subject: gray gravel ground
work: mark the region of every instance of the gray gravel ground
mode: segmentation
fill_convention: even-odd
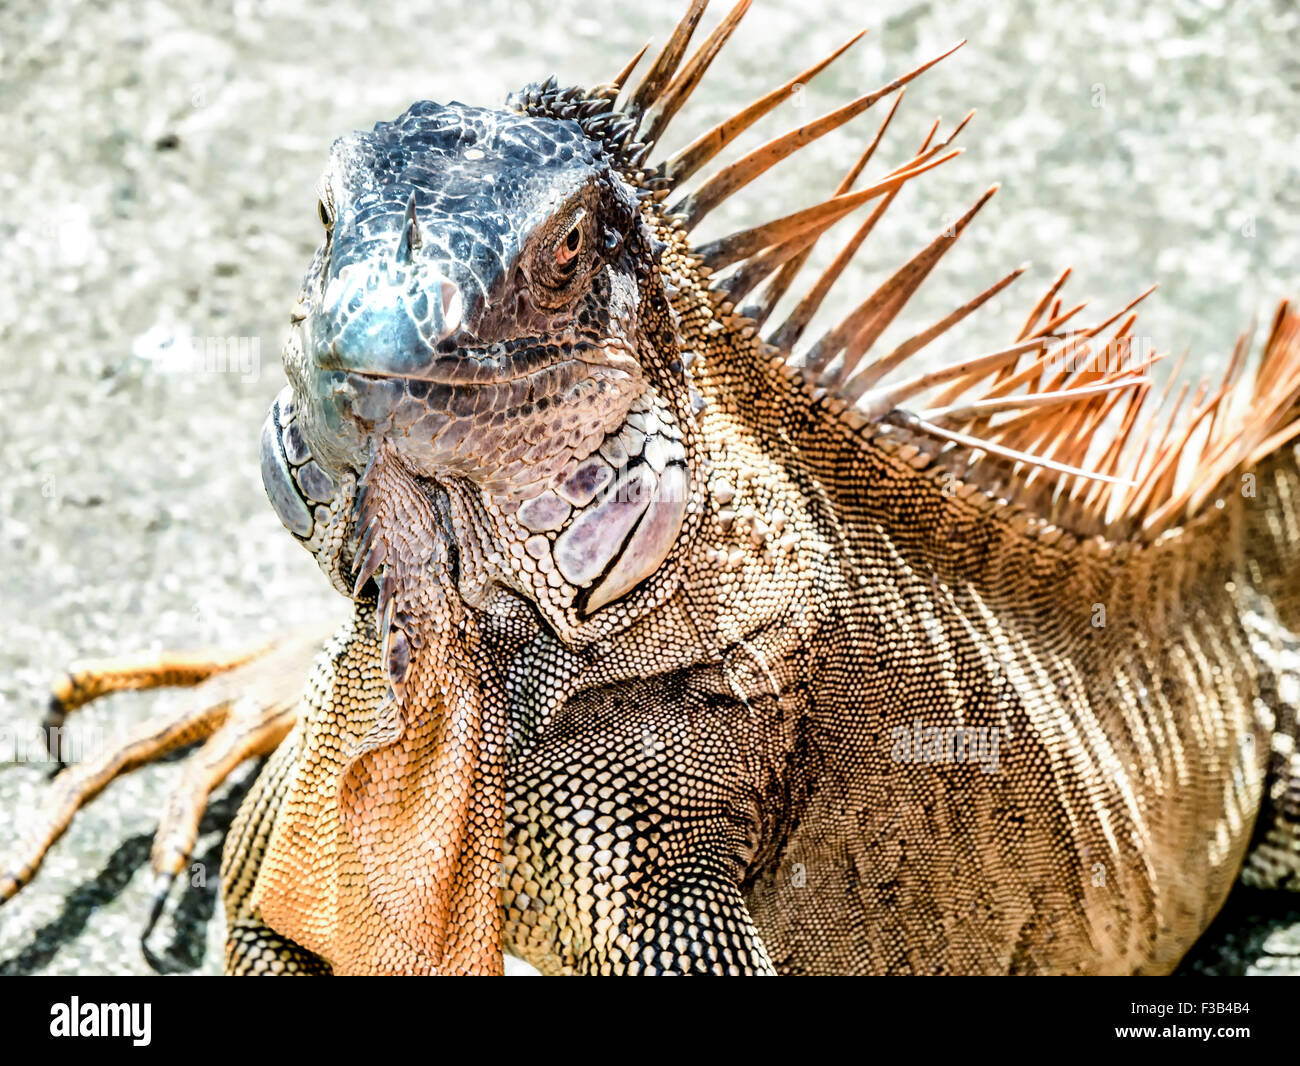
[[[279,527],[259,488],[257,428],[281,381],[277,354],[298,280],[318,239],[313,184],[333,135],[394,116],[419,97],[495,105],[511,89],[554,72],[564,81],[604,81],[651,35],[661,41],[679,5],[491,0],[322,5],[288,0],[209,5],[190,0],[51,1],[0,6],[0,348],[6,369],[0,488],[0,727],[5,743],[38,718],[49,680],[72,658],[134,649],[240,643],[339,606],[308,558]],[[1059,2],[878,3],[870,12],[824,0],[761,0],[682,120],[680,141],[826,53],[865,20],[869,37],[761,129],[768,136],[864,91],[963,36],[972,43],[907,92],[885,162],[901,161],[936,114],[949,125],[978,106],[964,158],[910,188],[859,260],[834,314],[996,179],[1004,188],[911,306],[909,325],[927,324],[1019,260],[1036,262],[1021,291],[965,334],[968,352],[997,341],[1060,266],[1076,266],[1071,291],[1113,308],[1154,279],[1163,286],[1138,331],[1208,369],[1219,365],[1238,330],[1284,295],[1299,293],[1300,235],[1300,16],[1291,0],[1117,0],[1068,13]],[[180,764],[174,761],[114,783],[56,846],[35,884],[0,912],[0,972],[147,973],[136,935],[149,903],[148,834]],[[1284,897],[1239,892],[1184,969],[1195,974],[1300,971],[1300,908]],[[162,968],[211,972],[219,966],[220,918],[212,919],[219,834],[239,796],[237,787],[210,811],[197,854],[212,876],[155,935]],[[870,119],[807,150],[710,223],[739,225],[826,193],[874,125]],[[0,850],[18,835],[44,795],[46,767],[21,762],[0,772]],[[174,372],[163,357],[194,338],[242,338],[251,363],[234,372]],[[175,702],[167,696],[117,697],[85,716],[106,735]]]

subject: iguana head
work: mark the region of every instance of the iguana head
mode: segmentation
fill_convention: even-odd
[[[320,211],[327,235],[306,281],[300,349],[292,352],[288,367],[318,459],[339,470],[365,461],[365,441],[382,434],[417,473],[468,476],[483,486],[522,495],[551,477],[574,452],[590,453],[608,430],[620,424],[642,387],[641,353],[650,343],[639,325],[637,279],[651,267],[635,195],[577,123],[477,108],[419,103],[396,120],[336,141],[320,187]]]
[[[553,79],[526,87],[499,110],[419,102],[398,119],[336,141],[319,193],[325,238],[306,276],[284,360],[292,387],[272,411],[263,433],[263,480],[283,522],[306,543],[340,590],[360,588],[372,574],[355,546],[359,532],[350,498],[382,448],[456,513],[439,534],[457,538],[458,583],[468,602],[482,604],[503,587],[530,600],[562,639],[579,646],[624,629],[672,597],[688,568],[735,560],[737,551],[696,543],[708,509],[730,537],[729,482],[710,504],[698,416],[719,388],[699,355],[728,377],[729,423],[714,428],[715,437],[779,437],[767,397],[790,386],[767,377],[768,363],[804,361],[794,347],[830,283],[819,285],[769,341],[756,335],[820,235],[863,203],[894,195],[905,182],[953,156],[928,138],[916,156],[869,187],[850,191],[874,149],[874,141],[828,200],[705,244],[693,245],[690,232],[716,206],[792,152],[862,113],[931,66],[937,58],[729,164],[671,205],[665,202],[735,139],[851,46],[857,37],[658,164],[647,158],[749,5],[740,3],[689,60],[684,53],[705,4],[697,0],[635,88],[625,84],[640,55],[610,85],[561,89]],[[858,332],[844,327],[815,344],[799,376],[817,388],[823,371],[843,374],[842,391],[855,389]],[[766,288],[756,308],[738,303],[760,284]]]
[[[659,245],[643,223],[638,193],[621,174],[606,146],[574,120],[422,101],[396,120],[337,140],[320,184],[319,213],[326,233],[304,282],[285,361],[294,399],[279,410],[281,438],[268,434],[264,451],[265,478],[285,522],[304,538],[311,535],[294,496],[325,502],[347,477],[363,475],[381,441],[419,478],[472,485],[490,504],[493,528],[482,531],[487,553],[506,559],[504,580],[557,609],[584,615],[622,595],[661,564],[681,526],[687,496],[686,453],[677,410],[659,377],[676,358],[673,337],[662,329],[666,305],[656,263]],[[522,549],[533,565],[515,567]]]

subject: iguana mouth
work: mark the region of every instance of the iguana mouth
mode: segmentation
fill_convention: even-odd
[[[525,497],[558,475],[564,465],[595,450],[607,433],[618,430],[631,402],[643,392],[642,371],[629,345],[616,338],[608,342],[554,342],[539,338],[437,352],[428,348],[422,361],[408,350],[394,356],[390,350],[340,351],[334,343],[314,343],[312,329],[300,335],[297,357],[286,359],[297,407],[296,426],[301,451],[336,481],[346,473],[361,474],[381,440],[390,444],[412,472],[428,478],[465,477],[487,490],[511,492]],[[271,468],[272,484],[293,480],[280,466]],[[290,504],[300,527],[302,514]]]
[[[346,473],[360,474],[380,441],[390,444],[414,474],[432,478],[465,477],[487,490],[531,495],[528,487],[548,482],[576,455],[585,457],[622,424],[629,402],[641,392],[639,373],[576,359],[563,359],[514,376],[453,382],[367,371],[326,370],[312,373],[306,388],[297,390],[296,431],[305,455],[336,481]]]
[[[505,418],[522,427],[531,418],[571,402],[599,406],[599,397],[614,384],[632,379],[632,374],[606,364],[575,358],[560,358],[514,373],[490,374],[491,366],[482,363],[466,366],[445,375],[399,375],[377,371],[353,370],[334,371],[326,380],[328,399],[339,407],[339,414],[357,423],[364,431],[396,441],[411,427],[430,415],[441,415],[449,419],[489,418],[498,424]],[[473,363],[473,356],[465,356],[461,363]]]
[[[368,378],[420,382],[451,387],[469,387],[499,385],[529,379],[565,367],[597,369],[635,366],[635,357],[619,344],[564,341],[543,337],[534,337],[482,347],[457,348],[450,351],[427,349],[427,362],[421,366],[399,370],[363,365],[348,359],[332,344],[317,356],[315,363],[322,370],[336,370]]]

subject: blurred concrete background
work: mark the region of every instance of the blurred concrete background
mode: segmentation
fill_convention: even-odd
[[[312,563],[280,528],[260,490],[255,445],[264,410],[281,385],[278,352],[299,278],[319,237],[313,186],[332,136],[397,114],[418,97],[495,105],[511,90],[554,73],[567,83],[606,81],[649,36],[661,43],[681,7],[606,0],[446,0],[385,4],[250,0],[228,3],[51,0],[0,7],[0,351],[4,357],[4,429],[0,436],[0,732],[37,722],[50,681],[71,658],[149,648],[239,644],[339,606]],[[1238,331],[1282,296],[1300,294],[1300,16],[1291,0],[1113,0],[1069,13],[1050,0],[883,1],[867,9],[826,0],[760,0],[681,118],[671,146],[735,110],[868,25],[868,37],[735,148],[738,152],[883,82],[964,36],[971,43],[909,90],[878,166],[892,166],[909,155],[936,114],[948,129],[972,106],[981,111],[962,139],[968,154],[908,189],[866,248],[828,318],[864,292],[995,180],[1003,189],[909,307],[907,326],[927,325],[1018,261],[1033,259],[1032,272],[960,337],[967,352],[1000,340],[1059,268],[1076,267],[1068,292],[1113,309],[1153,280],[1161,284],[1137,331],[1208,370],[1220,365]],[[172,762],[117,781],[73,825],[30,888],[0,912],[0,972],[149,973],[136,937],[149,905],[148,836],[180,763]],[[1300,969],[1300,909],[1289,898],[1238,892],[1183,972],[1277,972]],[[709,224],[745,225],[825,195],[876,126],[869,115],[769,174]],[[211,811],[196,855],[210,874],[154,936],[163,969],[212,972],[220,963],[220,917],[212,917],[220,836],[240,793],[236,786]],[[23,763],[0,770],[0,851],[20,833],[44,795],[46,767]],[[167,360],[179,344],[236,337],[245,362],[221,373],[179,370]],[[168,695],[116,697],[86,715],[106,735],[176,702]]]

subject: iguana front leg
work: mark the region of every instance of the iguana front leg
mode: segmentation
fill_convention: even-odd
[[[556,715],[534,747],[511,770],[506,803],[502,898],[505,915],[505,941],[510,950],[547,973],[654,975],[675,974],[773,974],[775,970],[743,897],[742,882],[758,848],[762,830],[756,788],[736,740],[754,721],[735,701],[689,679],[623,682],[575,697]]]
[[[328,963],[270,928],[252,904],[252,891],[273,826],[293,780],[293,771],[302,747],[301,729],[287,738],[266,764],[243,803],[227,837],[222,857],[221,880],[227,925],[224,970],[230,976],[325,976],[332,972]]]
[[[703,858],[670,871],[664,871],[631,894],[627,923],[619,930],[607,951],[581,959],[577,972],[603,975],[654,976],[659,975],[776,976],[776,972],[749,912],[739,886],[709,860]]]

